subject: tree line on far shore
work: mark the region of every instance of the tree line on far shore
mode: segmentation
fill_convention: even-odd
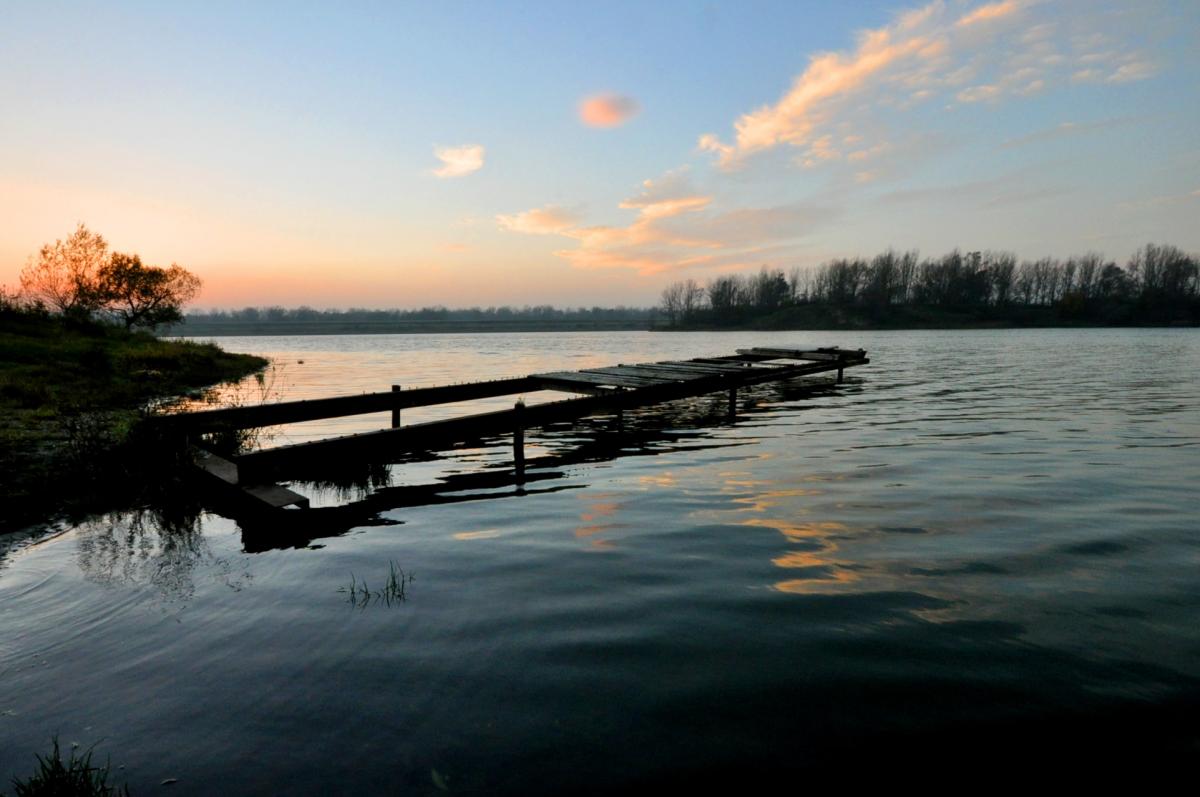
[[[583,323],[625,323],[645,326],[651,321],[652,309],[620,306],[609,308],[599,307],[557,308],[547,304],[521,307],[497,306],[450,309],[444,306],[429,306],[411,310],[350,308],[345,310],[312,308],[308,306],[286,308],[281,306],[251,307],[229,310],[193,311],[186,315],[187,324],[219,326],[323,325],[415,323],[504,323],[508,322]]]
[[[1010,252],[953,251],[939,257],[921,259],[916,251],[887,251],[872,258],[837,259],[813,268],[784,271],[763,267],[757,274],[716,276],[702,286],[692,278],[676,282],[663,289],[659,310],[667,327],[734,327],[746,325],[783,326],[807,316],[852,317],[867,324],[906,317],[904,311],[921,310],[934,321],[941,313],[983,321],[1054,320],[1064,323],[1132,324],[1141,323],[1200,323],[1200,257],[1184,253],[1174,246],[1149,244],[1141,248],[1122,266],[1098,254],[1020,261]]]
[[[200,279],[176,263],[164,268],[144,264],[139,255],[110,251],[106,240],[81,223],[69,237],[43,246],[20,273],[20,291],[12,295],[0,287],[0,311],[31,316],[56,316],[74,322],[113,322],[123,325],[126,330],[137,328],[153,329],[160,325],[182,321],[182,306],[195,297],[201,286]]]

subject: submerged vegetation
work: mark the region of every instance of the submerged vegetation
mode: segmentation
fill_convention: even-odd
[[[360,581],[351,573],[349,585],[339,588],[338,592],[346,595],[349,602],[356,607],[363,608],[372,603],[383,603],[388,606],[407,600],[407,585],[413,581],[412,573],[407,573],[392,560],[389,564],[389,573],[382,588],[372,589],[365,580]]]
[[[866,328],[1184,324],[1200,324],[1200,258],[1170,246],[1147,245],[1134,254],[1123,267],[1094,252],[1061,260],[1050,258],[1020,262],[1012,252],[952,252],[941,257],[921,259],[916,252],[887,251],[872,258],[838,259],[810,270],[794,269],[789,273],[764,268],[756,275],[722,275],[702,285],[691,279],[670,284],[662,293],[660,309],[665,325],[672,328]]]
[[[104,508],[96,502],[120,500],[146,481],[135,476],[160,470],[165,449],[145,437],[138,424],[140,418],[165,399],[222,382],[237,380],[268,365],[263,358],[226,352],[212,344],[162,340],[137,327],[152,327],[165,305],[144,313],[137,297],[128,312],[105,310],[96,297],[100,291],[96,269],[112,263],[96,255],[104,248],[82,226],[68,242],[45,247],[23,277],[24,292],[15,296],[0,289],[0,473],[4,474],[5,501],[0,512],[0,533],[48,518],[63,509]],[[122,259],[119,264],[127,272],[137,269]]]
[[[117,797],[130,795],[127,786],[116,787],[108,784],[110,765],[99,767],[92,764],[92,748],[80,755],[73,746],[68,757],[64,762],[61,752],[58,737],[54,736],[52,740],[52,751],[46,756],[35,754],[38,764],[38,772],[25,779],[16,778],[12,782],[15,797]]]

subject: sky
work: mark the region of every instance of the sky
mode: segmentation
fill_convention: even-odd
[[[873,254],[890,247],[936,255],[954,249],[1003,249],[1027,258],[1097,251],[1121,261],[1148,241],[1200,252],[1200,1],[1036,0],[900,2],[692,2],[68,3],[3,0],[0,4],[0,283],[13,290],[29,257],[82,222],[119,250],[157,265],[181,264],[205,281],[197,308],[310,305],[316,308],[526,305],[652,305],[666,283],[739,271],[814,266],[836,257]]]

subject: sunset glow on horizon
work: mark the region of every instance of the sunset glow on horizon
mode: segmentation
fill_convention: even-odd
[[[797,3],[414,4],[397,7],[118,3],[101,6],[17,2],[0,11],[0,282],[11,291],[28,256],[82,223],[154,265],[181,264],[205,280],[196,308],[312,305],[317,308],[524,305],[652,305],[668,281],[769,267],[784,269],[893,248],[936,254],[958,248],[1009,250],[1027,258],[1096,251],[1120,260],[1148,241],[1200,251],[1200,53],[1200,4],[1181,2],[937,1],[910,5]]]

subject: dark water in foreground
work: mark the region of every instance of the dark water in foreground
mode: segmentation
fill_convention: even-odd
[[[1190,330],[426,336],[222,339],[228,348],[278,354],[277,393],[298,397],[670,357],[728,353],[739,345],[863,345],[875,360],[834,391],[770,385],[757,391],[735,425],[722,424],[720,401],[702,399],[639,412],[615,459],[605,423],[530,436],[530,455],[568,450],[608,434],[607,453],[563,468],[565,476],[529,486],[546,492],[384,512],[400,525],[365,527],[300,548],[248,554],[235,522],[206,514],[194,528],[168,531],[149,514],[103,517],[0,559],[0,783],[30,771],[52,732],[111,757],[136,793],[157,792],[163,779],[176,778],[170,793],[541,793],[577,785],[603,792],[635,782],[780,780],[798,790],[814,776],[854,775],[890,763],[937,774],[965,762],[1007,768],[1045,759],[1065,767],[1194,760],[1200,687],[1200,500],[1200,334]],[[395,468],[394,485],[489,467],[509,457],[504,440],[494,446]],[[339,590],[355,577],[382,588],[391,561],[413,575],[404,600],[353,607]],[[379,417],[301,426],[275,435],[276,442],[382,425]],[[302,489],[330,504],[339,491]]]

